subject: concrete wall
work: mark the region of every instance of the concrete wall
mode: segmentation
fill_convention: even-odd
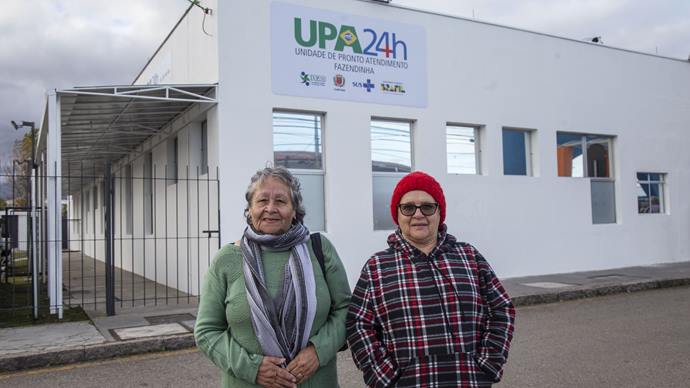
[[[345,264],[352,285],[369,254],[386,247],[385,238],[391,231],[373,231],[370,126],[371,116],[413,120],[413,167],[433,174],[444,187],[448,202],[447,219],[450,233],[477,246],[501,277],[610,268],[690,259],[690,157],[686,150],[690,141],[690,63],[466,20],[413,11],[371,2],[347,1],[335,4],[313,0],[290,0],[294,4],[422,26],[427,34],[428,108],[416,108],[274,95],[271,90],[270,1],[240,1],[236,0],[219,3],[218,18],[219,71],[218,148],[227,152],[220,153],[223,242],[235,241],[243,230],[244,189],[252,173],[272,159],[272,109],[291,109],[324,113],[325,178],[327,233],[334,242]],[[615,224],[592,225],[590,179],[557,177],[556,131],[600,134],[614,136],[613,153],[617,219]],[[482,175],[451,175],[446,172],[445,125],[449,122],[483,126]],[[534,128],[535,176],[504,176],[502,164],[502,127]],[[637,213],[635,174],[639,171],[667,172],[669,214],[641,215]]]
[[[216,83],[218,79],[217,13],[216,0],[203,1],[203,6],[213,9],[214,14],[205,16],[199,7],[191,7],[188,12],[158,49],[132,84],[138,85],[145,84],[203,84]]]

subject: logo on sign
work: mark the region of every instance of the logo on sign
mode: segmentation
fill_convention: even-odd
[[[354,87],[364,88],[368,91],[366,92],[371,92],[371,90],[375,88],[375,84],[372,83],[370,79],[367,79],[366,82],[362,82],[354,81],[352,83],[353,88]]]
[[[344,87],[346,81],[344,76],[341,74],[336,74],[333,78],[333,82],[336,87],[340,88]]]
[[[346,48],[351,49],[353,54],[362,54],[374,57],[384,57],[388,59],[408,60],[408,52],[407,43],[403,40],[398,38],[395,32],[385,31],[378,31],[371,28],[362,28],[363,35],[358,35],[357,30],[354,26],[344,25],[337,26],[329,22],[318,20],[308,20],[308,27],[304,26],[301,18],[294,17],[294,38],[296,43],[303,47],[310,48],[316,46],[320,49],[331,49],[338,52],[344,52]]]
[[[399,94],[406,94],[403,83],[399,82],[391,82],[385,81],[387,82],[382,82],[380,85],[382,91],[386,93]]]
[[[300,81],[303,85],[308,86],[325,86],[326,82],[326,77],[322,75],[313,74],[309,74],[305,72],[300,72]]]
[[[358,40],[357,36],[355,32],[349,30],[345,30],[340,33],[340,37],[347,46],[351,46]]]

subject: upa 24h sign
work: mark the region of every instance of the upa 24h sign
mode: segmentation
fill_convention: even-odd
[[[274,1],[271,5],[272,90],[275,94],[419,107],[425,107],[427,103],[426,64],[426,31],[418,26],[304,7]]]

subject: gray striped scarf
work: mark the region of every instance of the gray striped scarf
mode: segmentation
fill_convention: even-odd
[[[303,224],[295,224],[283,235],[258,234],[250,227],[246,228],[241,243],[243,255],[243,270],[253,328],[264,355],[285,358],[287,363],[295,357],[300,350],[307,346],[316,310],[316,291],[312,264],[306,243],[309,239],[309,232]],[[284,270],[283,283],[280,293],[273,299],[270,295],[266,286],[262,259],[262,248],[273,250],[290,250],[290,255]]]

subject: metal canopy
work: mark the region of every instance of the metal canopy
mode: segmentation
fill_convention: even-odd
[[[62,176],[84,174],[91,177],[102,175],[106,164],[118,161],[133,151],[147,139],[161,131],[176,118],[195,104],[216,104],[216,85],[162,85],[132,86],[125,86],[78,87],[72,89],[58,90],[61,128]]]

